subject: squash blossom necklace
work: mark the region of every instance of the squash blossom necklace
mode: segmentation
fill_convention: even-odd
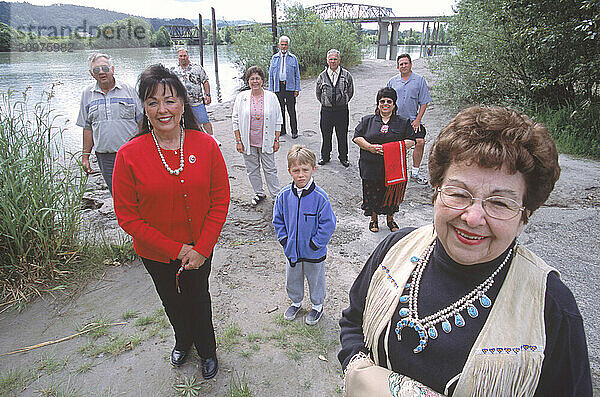
[[[505,258],[495,271],[485,280],[471,291],[455,302],[431,315],[420,319],[418,312],[418,296],[422,275],[435,246],[435,240],[424,252],[420,258],[412,257],[411,262],[417,262],[416,269],[412,272],[410,281],[405,286],[404,293],[399,300],[401,304],[405,304],[409,306],[400,308],[399,313],[401,320],[397,323],[395,331],[399,342],[403,328],[412,328],[419,335],[419,345],[413,349],[413,353],[420,353],[427,345],[429,338],[435,339],[439,336],[435,325],[441,323],[442,330],[446,333],[450,333],[452,329],[449,319],[453,317],[455,326],[462,327],[466,324],[460,312],[466,309],[468,315],[472,318],[476,318],[479,314],[478,310],[473,303],[477,300],[483,308],[490,308],[492,303],[486,293],[493,284],[495,277],[511,258],[514,248],[510,249]]]

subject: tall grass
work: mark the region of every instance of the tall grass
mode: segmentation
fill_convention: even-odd
[[[597,159],[600,159],[600,103],[594,103],[586,102],[580,105],[571,102],[561,106],[539,105],[531,109],[531,113],[538,122],[545,124],[553,137],[559,151],[563,153]]]
[[[61,130],[53,127],[54,117],[49,104],[50,97],[32,106],[26,92],[18,94],[10,90],[2,94],[0,108],[0,282],[2,302],[21,302],[33,293],[38,294],[64,275],[78,251],[77,236],[80,225],[80,203],[85,190],[86,180],[74,157],[59,148]]]

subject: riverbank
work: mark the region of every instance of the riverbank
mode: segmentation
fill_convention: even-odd
[[[307,327],[298,319],[290,324],[282,320],[281,314],[288,304],[284,286],[285,261],[271,224],[271,203],[267,200],[255,208],[250,205],[252,194],[241,155],[236,152],[231,127],[231,106],[231,102],[210,107],[215,133],[223,144],[222,149],[229,171],[232,199],[227,221],[216,249],[211,278],[211,289],[221,371],[215,379],[198,385],[200,395],[223,396],[232,383],[233,374],[243,375],[254,396],[324,396],[341,395],[341,369],[336,357],[339,347],[339,319],[342,309],[348,305],[348,290],[372,250],[390,232],[383,226],[378,234],[367,231],[368,219],[361,213],[361,183],[358,173],[358,147],[350,142],[350,168],[345,168],[338,162],[335,148],[331,163],[318,168],[315,179],[330,196],[339,223],[330,244],[326,265],[328,294],[323,320],[315,327]],[[72,391],[72,395],[135,396],[180,396],[174,387],[200,378],[197,356],[177,370],[167,364],[173,338],[150,278],[139,261],[117,267],[107,266],[104,272],[76,291],[43,296],[23,313],[7,312],[0,314],[0,353],[73,334],[88,323],[126,323],[102,328],[103,332],[96,332],[26,353],[3,357],[0,363],[1,385],[11,375],[17,384],[14,395],[31,396],[49,390]],[[600,333],[600,306],[595,298],[596,280],[600,279],[597,251],[600,239],[595,231],[600,229],[600,163],[560,156],[562,175],[547,204],[534,215],[520,238],[522,243],[561,271],[561,277],[573,291],[583,315],[596,387],[600,376],[600,342],[592,336]],[[351,70],[355,80],[355,96],[350,104],[350,129],[354,128],[362,116],[374,112],[376,92],[395,74],[394,61],[366,60]],[[290,182],[284,155],[293,143],[302,143],[318,153],[320,148],[319,105],[314,96],[315,79],[302,81],[302,90],[298,99],[299,139],[284,137],[276,161],[282,184]],[[432,218],[431,189],[409,182],[405,201],[395,219],[401,227],[426,225]],[[90,204],[101,207],[85,210],[84,218],[90,229],[114,236],[120,233],[108,193],[99,181],[90,194]],[[426,151],[438,132],[453,115],[434,102],[428,109],[423,120],[428,130]],[[419,59],[412,66],[435,87],[435,79],[427,70],[425,60]],[[426,168],[427,155],[421,167]],[[303,313],[310,307],[305,303]]]

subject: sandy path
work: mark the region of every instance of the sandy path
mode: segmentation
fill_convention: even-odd
[[[367,218],[360,212],[361,188],[357,165],[359,148],[350,142],[350,168],[346,169],[336,160],[318,169],[315,179],[329,194],[338,219],[338,226],[330,244],[327,266],[328,295],[323,319],[317,327],[307,328],[298,319],[292,324],[282,324],[279,317],[288,304],[284,287],[285,261],[271,225],[272,203],[268,200],[255,208],[250,206],[251,191],[242,158],[235,150],[230,117],[232,104],[220,104],[211,108],[217,137],[223,142],[222,150],[229,169],[232,197],[228,219],[216,250],[211,279],[215,326],[220,339],[218,353],[222,370],[216,379],[200,385],[200,395],[223,396],[235,373],[244,375],[255,396],[329,396],[339,394],[342,383],[340,368],[336,355],[339,348],[337,323],[342,309],[347,305],[347,291],[371,251],[389,233],[383,224],[379,234],[367,231]],[[168,365],[168,355],[172,346],[172,331],[159,321],[143,327],[130,318],[127,325],[110,327],[107,334],[93,342],[98,347],[119,336],[134,338],[113,357],[108,350],[89,354],[79,352],[92,338],[82,337],[31,352],[2,358],[0,368],[4,379],[9,369],[29,376],[17,395],[36,395],[45,390],[74,391],[74,395],[177,396],[173,386],[192,376],[200,377],[196,357],[177,370]],[[547,205],[535,214],[519,240],[560,270],[563,280],[573,290],[584,317],[596,387],[600,378],[600,341],[590,336],[599,335],[600,306],[595,298],[600,269],[595,248],[599,246],[600,163],[561,156],[562,176]],[[23,313],[7,312],[0,314],[0,353],[72,334],[79,327],[102,318],[117,323],[127,311],[137,311],[140,317],[152,315],[161,305],[150,279],[138,261],[116,268],[110,267],[75,295],[43,296]],[[376,91],[395,73],[394,61],[370,60],[351,70],[355,80],[355,97],[350,104],[351,130],[363,115],[374,112]],[[303,143],[318,154],[320,148],[319,105],[314,97],[315,79],[303,81],[298,106],[300,138],[294,141],[288,136],[283,139],[277,161],[281,184],[290,182],[286,169],[285,154],[293,142]],[[430,189],[411,183],[396,219],[400,226],[421,226],[431,221]],[[89,223],[111,234],[118,231],[106,191],[98,190],[93,195],[105,203],[104,207],[85,213]],[[423,121],[428,128],[427,145],[453,115],[434,102],[427,111]],[[425,76],[431,85],[435,82],[422,60],[416,60],[413,68]],[[332,159],[338,158],[335,147]]]

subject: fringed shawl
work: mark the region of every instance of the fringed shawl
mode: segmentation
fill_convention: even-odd
[[[367,293],[363,318],[363,329],[365,345],[373,353],[375,364],[380,365],[377,346],[379,337],[383,331],[387,327],[398,304],[400,296],[405,284],[417,264],[409,260],[414,254],[419,255],[434,241],[436,236],[433,231],[433,225],[429,225],[420,228],[407,235],[393,246],[387,253],[380,265],[374,273]],[[390,273],[398,285],[394,284],[389,277]]]
[[[540,377],[546,341],[544,311],[547,275],[552,271],[556,271],[524,247],[518,245],[509,271],[485,323],[470,352],[453,395],[457,397],[476,396],[530,396],[534,394]],[[365,345],[370,350],[377,365],[382,365],[378,356],[378,340],[390,323],[404,286],[416,265],[410,258],[423,252],[435,240],[432,224],[417,229],[395,244],[388,252],[372,278],[366,298],[363,319],[363,329]]]

